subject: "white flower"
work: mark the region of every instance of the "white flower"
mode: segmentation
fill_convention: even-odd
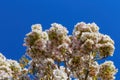
[[[15,60],[7,59],[7,62],[11,65],[9,66],[13,66],[19,69],[20,71],[21,69],[21,68],[20,64],[16,61]]]
[[[99,70],[99,66],[97,62],[93,62],[90,66],[89,70],[91,71],[89,73],[90,77],[95,76],[98,74]]]
[[[53,73],[55,80],[67,80],[68,77],[67,74],[66,72],[65,74],[64,67],[60,67],[60,69],[56,68],[58,69],[53,70]]]
[[[4,79],[8,80],[12,80],[10,79],[12,75],[8,73],[7,74],[4,70],[0,70],[0,80],[6,80]]]
[[[77,30],[78,31],[80,32],[80,34],[83,32],[93,32],[94,28],[91,29],[91,26],[93,26],[93,24],[87,24],[84,22],[79,22],[81,23],[77,23],[74,28],[73,33],[75,36]],[[77,33],[78,33],[79,32],[77,32]]]
[[[80,31],[86,28],[87,28],[86,23],[84,22],[80,22],[76,24],[75,27],[75,31]]]
[[[18,62],[14,60],[9,59],[5,59],[7,58],[3,55],[2,54],[1,52],[0,55],[0,80],[11,80],[13,77],[15,72],[15,74],[16,74],[21,71],[21,68]],[[16,71],[17,68],[17,73]],[[13,68],[13,66],[14,66],[14,67]],[[16,68],[16,69],[15,70],[15,68]]]
[[[113,46],[114,45],[109,42],[108,42],[100,45],[99,44],[99,49],[100,57],[111,56],[113,56],[114,51],[115,47]]]
[[[103,35],[103,42],[111,42],[109,43],[114,44],[114,41],[110,38],[111,37],[107,35]]]
[[[90,24],[89,22],[88,26],[91,28],[92,32],[98,32],[99,31],[99,27],[94,23],[92,23]]]
[[[64,43],[60,45],[59,44],[58,49],[61,48],[67,49],[68,48],[68,44],[66,43]]]
[[[48,40],[48,36],[47,32],[43,31],[45,32],[42,32],[42,37],[44,40]]]
[[[36,24],[32,25],[31,29],[32,29],[33,32],[42,32],[42,28],[41,24]]]
[[[67,29],[60,24],[54,23],[50,25],[53,26],[49,29],[51,30],[55,30],[58,35],[67,35],[68,31]]]
[[[99,35],[95,33],[85,32],[83,34],[82,32],[81,38],[80,38],[83,42],[88,39],[90,39],[96,42],[97,42],[98,38],[97,40],[98,36]]]
[[[114,75],[116,74],[117,70],[114,65],[112,61],[105,61],[104,63],[100,65],[99,73],[99,77],[103,80],[114,80],[115,79]]]

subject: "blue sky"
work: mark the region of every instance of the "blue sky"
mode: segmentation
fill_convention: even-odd
[[[100,31],[101,33],[110,35],[111,37],[115,42],[115,48],[116,46],[115,52],[113,57],[109,57],[108,60],[113,60],[117,68],[120,69],[120,67],[119,63],[120,63],[120,39],[119,41],[120,33],[120,0],[0,0],[0,52],[2,52],[7,58],[11,58],[17,60],[25,53],[25,47],[22,46],[25,35],[27,33],[31,30],[31,25],[37,23],[38,23],[42,24],[43,28],[43,30],[48,29],[50,28],[50,24],[54,22],[56,22],[66,26],[69,31],[69,34],[71,34],[74,26],[77,22],[79,22],[83,21],[87,23],[91,22],[95,22],[100,28]],[[119,71],[116,76],[116,80],[119,80],[120,78],[120,70]]]

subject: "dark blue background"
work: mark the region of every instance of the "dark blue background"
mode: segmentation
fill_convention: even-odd
[[[56,22],[62,24],[68,28],[70,34],[71,34],[74,26],[77,22],[79,22],[83,21],[88,23],[89,22],[94,22],[100,27],[100,31],[101,33],[110,35],[113,40],[115,41],[115,45],[116,49],[113,57],[111,57],[107,58],[114,61],[117,68],[120,69],[120,44],[119,40],[120,36],[120,0],[0,0],[0,52],[2,52],[7,58],[11,58],[17,60],[25,53],[25,47],[22,46],[25,35],[27,33],[31,30],[31,25],[37,23],[38,23],[42,24],[43,28],[43,30],[48,29],[50,28],[50,24],[54,22]],[[116,80],[120,80],[120,72],[118,72],[116,76]]]

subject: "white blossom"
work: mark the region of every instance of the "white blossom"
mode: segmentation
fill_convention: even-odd
[[[42,28],[41,24],[35,24],[31,26],[32,31],[35,32],[42,32]]]
[[[65,68],[64,67],[60,67],[60,69],[56,68],[58,69],[53,70],[53,73],[55,80],[67,80],[68,76],[67,77],[67,73],[65,73]]]
[[[117,70],[114,65],[112,61],[105,61],[104,63],[100,65],[99,76],[102,80],[115,80],[115,76],[114,75],[116,74]]]
[[[97,61],[107,57],[113,55],[115,49],[114,45],[114,42],[109,35],[105,35],[99,32],[99,28],[95,23],[91,23],[79,22],[74,27],[73,33],[72,35],[68,35],[68,31],[65,27],[60,24],[56,23],[51,24],[51,28],[48,30],[43,31],[42,28],[41,24],[35,24],[31,26],[32,30],[28,33],[24,39],[24,46],[28,47],[27,48],[26,51],[27,57],[30,57],[30,61],[25,57],[20,60],[20,64],[18,61],[10,59],[6,59],[6,58],[1,52],[0,55],[0,80],[13,80],[11,79],[18,80],[30,80],[29,74],[34,77],[35,80],[71,80],[71,77],[73,77],[77,80],[88,80],[99,80],[97,79],[104,80],[115,80],[115,75],[118,71],[114,65],[112,61],[107,61],[102,64],[99,65]],[[64,66],[61,66],[61,62],[62,62]]]

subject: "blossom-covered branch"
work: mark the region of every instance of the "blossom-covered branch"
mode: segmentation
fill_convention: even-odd
[[[54,23],[51,26],[51,28],[45,31],[42,30],[42,28],[41,24],[38,24],[32,25],[32,31],[27,34],[24,40],[24,46],[26,46],[27,47],[26,52],[27,56],[31,58],[30,62],[26,57],[25,59],[25,57],[20,60],[20,66],[23,70],[27,65],[28,68],[25,76],[28,75],[34,76],[34,80],[70,80],[73,78],[75,78],[79,80],[115,80],[115,76],[114,75],[116,74],[117,70],[115,67],[113,62],[111,61],[107,61],[99,65],[97,61],[108,57],[109,56],[113,56],[114,50],[115,49],[114,45],[114,41],[107,35],[105,35],[99,32],[99,27],[94,23],[90,23],[86,24],[85,22],[78,22],[74,27],[72,35],[68,35],[68,31],[65,27],[60,24]],[[60,64],[62,61],[64,64],[62,67]],[[21,72],[23,71],[19,70],[21,74]]]

